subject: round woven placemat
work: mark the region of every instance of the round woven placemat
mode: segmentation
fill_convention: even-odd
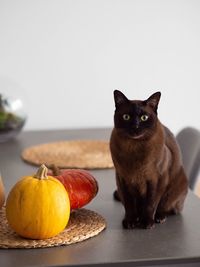
[[[34,248],[51,247],[63,245],[67,245],[79,242],[95,236],[99,234],[106,226],[105,219],[97,213],[93,211],[85,209],[80,209],[72,212],[70,218],[69,222],[65,230],[56,236],[48,239],[38,240],[26,239],[19,236],[9,227],[5,214],[5,206],[0,211],[0,248]]]
[[[42,144],[30,147],[23,150],[22,154],[22,158],[26,161],[35,165],[39,165],[44,164],[49,167],[52,163],[61,168],[82,168],[89,169],[112,168],[113,164],[111,157],[109,147],[109,143],[105,141],[93,140],[72,140],[70,141],[61,141],[52,143]]]

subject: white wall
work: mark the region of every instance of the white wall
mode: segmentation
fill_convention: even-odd
[[[200,128],[199,104],[200,98],[200,0],[136,0],[40,0],[0,0],[0,91],[15,95],[19,95],[24,101],[29,118],[25,129],[68,128],[112,126],[114,109],[113,94],[113,89],[120,89],[131,99],[145,99],[152,93],[158,90],[162,92],[162,98],[160,103],[159,112],[160,119],[175,132],[188,125]]]

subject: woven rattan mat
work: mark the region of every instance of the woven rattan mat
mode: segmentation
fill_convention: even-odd
[[[56,236],[52,238],[40,240],[35,240],[27,239],[19,237],[16,233],[11,230],[7,222],[5,214],[5,206],[0,211],[0,248],[32,248],[51,247],[63,245],[67,245],[75,243],[80,242],[87,239],[97,235],[106,227],[106,223],[104,218],[95,212],[90,210],[84,209],[80,209],[72,212],[70,218],[69,222],[65,230]]]
[[[110,153],[109,146],[108,142],[104,141],[92,140],[72,140],[70,141],[61,141],[52,143],[42,144],[30,147],[25,149],[22,153],[22,158],[26,161],[35,165],[40,165],[44,163],[45,165],[50,166],[52,163],[61,168],[76,168],[95,169],[112,168],[113,165]]]

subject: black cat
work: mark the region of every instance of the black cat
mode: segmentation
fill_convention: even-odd
[[[114,127],[111,135],[110,144],[110,148],[113,161],[116,171],[116,176],[117,190],[114,195],[121,200],[125,209],[125,216],[123,220],[123,224],[124,228],[133,228],[138,226],[145,228],[152,228],[155,222],[160,223],[164,222],[166,218],[169,214],[177,214],[182,210],[184,202],[188,189],[188,181],[184,171],[182,165],[179,149],[175,139],[169,129],[162,125],[157,116],[157,109],[161,94],[160,92],[154,93],[146,101],[136,100],[130,100],[121,92],[115,89],[114,96],[116,108],[114,118]]]

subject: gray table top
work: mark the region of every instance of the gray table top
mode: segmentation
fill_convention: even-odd
[[[93,170],[91,171],[98,181],[99,185],[99,192],[96,198],[86,207],[99,213],[107,220],[107,228],[97,236],[82,242],[71,245],[52,248],[34,249],[0,249],[0,262],[2,267],[21,266],[80,266],[84,265],[89,266],[148,266],[152,265],[173,266],[196,266],[200,266],[200,200],[190,192],[187,198],[182,214],[168,218],[165,224],[157,225],[153,230],[145,230],[141,229],[127,230],[122,229],[121,222],[124,214],[124,210],[121,203],[114,201],[112,196],[115,186],[114,169],[107,170]],[[14,140],[0,144],[0,168],[6,189],[7,193],[20,177],[35,171],[36,167],[23,162],[20,157],[21,151],[26,147],[41,143],[72,139],[102,139],[109,140],[111,129],[87,129],[83,130],[68,130],[46,131],[37,131],[23,132]]]

